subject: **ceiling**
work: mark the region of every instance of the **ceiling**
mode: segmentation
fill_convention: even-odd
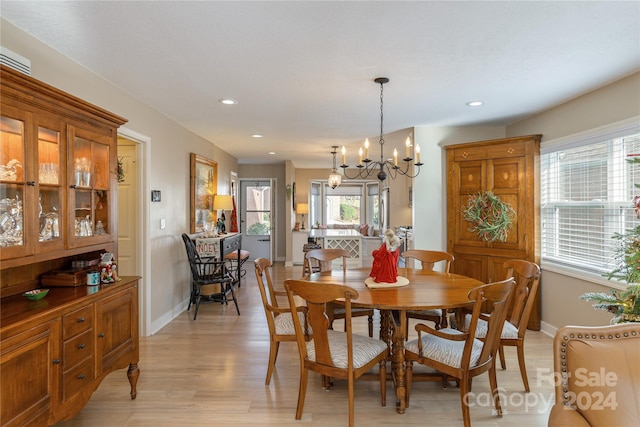
[[[345,145],[354,154],[366,136],[377,142],[380,129],[380,91],[373,78],[383,76],[391,79],[384,87],[384,133],[419,126],[509,125],[640,70],[640,1],[472,1],[385,2],[381,1],[306,1],[286,2],[256,1],[160,1],[1,1],[0,16],[167,116],[236,157],[241,164],[270,163],[292,160],[296,167],[331,167],[331,145]],[[474,100],[484,101],[483,107],[470,108],[464,103]],[[233,97],[238,105],[224,106],[218,100]]]

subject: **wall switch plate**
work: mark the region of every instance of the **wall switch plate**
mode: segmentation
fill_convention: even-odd
[[[167,219],[163,218],[161,219],[160,220],[160,229],[165,229],[166,227],[166,220]]]

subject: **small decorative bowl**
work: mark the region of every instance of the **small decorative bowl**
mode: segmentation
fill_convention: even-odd
[[[21,294],[25,297],[30,300],[39,300],[43,298],[48,294],[49,290],[50,289],[35,289]]]

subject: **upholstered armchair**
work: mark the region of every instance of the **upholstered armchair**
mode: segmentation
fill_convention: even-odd
[[[636,427],[640,426],[640,323],[627,323],[610,326],[592,327],[569,326],[558,329],[554,341],[555,403],[549,417],[548,427],[604,427],[615,426]]]

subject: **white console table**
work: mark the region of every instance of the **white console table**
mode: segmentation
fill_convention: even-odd
[[[347,250],[351,256],[347,261],[347,267],[357,268],[362,266],[362,253],[363,249],[362,242],[362,235],[357,231],[353,229],[312,229],[309,237],[316,238],[323,248],[335,248]],[[339,268],[336,263],[336,268]]]
[[[309,233],[305,231],[293,231],[292,246],[292,262],[294,266],[303,265],[304,258],[303,247],[308,241]]]

